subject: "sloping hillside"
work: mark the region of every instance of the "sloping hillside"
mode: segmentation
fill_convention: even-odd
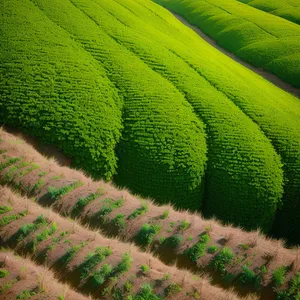
[[[164,294],[164,290],[160,285],[152,284],[155,280],[165,288],[171,283],[162,279],[161,273],[175,274],[168,279],[179,284],[183,291],[195,290],[201,295],[201,299],[223,299],[224,293],[208,285],[201,291],[201,281],[193,281],[187,273],[178,271],[178,269],[188,269],[196,274],[203,272],[212,278],[212,283],[231,289],[254,300],[251,295],[255,293],[262,300],[297,294],[299,285],[300,249],[285,249],[282,241],[268,239],[258,231],[246,232],[240,229],[222,225],[214,219],[205,220],[199,215],[183,211],[176,211],[170,206],[158,206],[144,199],[131,195],[128,191],[119,189],[102,181],[93,181],[82,173],[59,165],[52,159],[46,159],[20,138],[1,132],[1,151],[5,153],[0,156],[0,228],[0,240],[1,244],[11,247],[22,253],[33,253],[42,263],[47,256],[49,265],[62,266],[56,262],[67,262],[59,273],[62,278],[68,278],[74,287],[83,292],[82,285],[84,281],[79,282],[79,276],[73,276],[71,270],[77,269],[76,274],[83,272],[77,261],[82,261],[84,255],[72,256],[75,250],[85,253],[89,248],[92,258],[94,249],[99,245],[109,247],[114,254],[105,259],[119,261],[124,254],[130,252],[135,264],[123,275],[130,276],[135,293],[139,291],[140,279],[152,287],[156,294]],[[13,194],[8,188],[1,188],[5,183],[31,198],[35,201]],[[176,263],[177,269],[164,266],[150,255],[150,252],[164,263],[172,266]],[[118,281],[117,288],[122,288],[124,281],[123,276]],[[98,295],[91,285],[87,285],[91,294]],[[141,266],[149,267],[145,274],[139,266],[138,261]],[[90,228],[84,231],[78,223]],[[135,251],[135,246],[123,242],[135,244],[141,250]],[[99,281],[99,288],[103,292],[103,285]],[[41,220],[37,221],[39,215],[45,216]],[[68,219],[62,219],[55,212]],[[173,300],[180,296],[176,293]],[[101,229],[101,235],[95,232]],[[294,287],[289,289],[289,282]],[[140,274],[139,278],[131,277]],[[181,283],[181,275],[185,284]],[[111,238],[104,238],[102,234]]]
[[[176,0],[172,1],[162,0],[155,0],[153,1],[163,5],[186,18],[190,23],[199,27],[204,32],[211,37],[216,40],[218,44],[234,53],[239,57],[257,67],[263,68],[275,74],[280,78],[296,87],[300,88],[300,27],[286,20],[270,14],[234,0],[186,0]]]
[[[237,0],[239,1],[261,10],[265,11],[269,13],[283,18],[300,25],[300,1],[298,0],[283,0],[285,1],[279,0]]]
[[[260,227],[265,231],[270,231],[277,211],[279,230],[284,235],[294,237],[299,233],[299,214],[294,209],[299,200],[300,134],[300,104],[299,100],[277,88],[265,80],[229,59],[211,47],[159,6],[149,0],[74,0],[68,1],[24,0],[0,1],[1,14],[0,53],[1,57],[0,122],[18,127],[46,142],[55,144],[74,160],[74,164],[85,169],[95,176],[113,180],[119,185],[128,187],[134,192],[155,198],[160,203],[172,202],[175,206],[196,209],[249,229]]]

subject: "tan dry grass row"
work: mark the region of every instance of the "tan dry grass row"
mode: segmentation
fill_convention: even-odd
[[[2,249],[0,252],[0,270],[9,272],[4,278],[0,278],[0,287],[7,290],[1,293],[0,294],[0,299],[11,300],[15,300],[18,295],[25,291],[35,291],[37,294],[30,299],[38,299],[42,300],[46,299],[79,300],[88,300],[89,298],[75,292],[66,284],[62,284],[57,281],[54,274],[46,268],[37,265],[27,258],[23,258],[15,255],[12,251]],[[10,288],[10,284],[12,284]]]
[[[221,250],[224,246],[232,248],[237,257],[245,255],[252,260],[249,269],[254,270],[267,263],[268,273],[264,277],[262,283],[264,287],[270,285],[273,272],[282,265],[291,266],[291,270],[286,279],[286,283],[298,271],[300,266],[298,249],[285,249],[283,241],[270,239],[262,235],[259,231],[251,232],[246,232],[238,228],[223,225],[214,219],[208,220],[203,219],[199,214],[192,214],[186,211],[176,211],[170,206],[159,207],[151,202],[132,195],[127,190],[120,190],[108,183],[101,181],[94,181],[83,173],[66,167],[61,167],[52,159],[45,158],[20,138],[2,131],[0,137],[4,141],[0,142],[0,150],[6,149],[5,157],[22,157],[24,160],[38,164],[40,168],[23,177],[15,177],[13,182],[21,182],[23,186],[31,186],[38,181],[40,172],[46,172],[40,190],[36,190],[33,194],[37,201],[44,205],[48,205],[48,192],[49,186],[59,188],[78,181],[83,182],[82,186],[60,198],[53,205],[53,209],[63,215],[69,215],[80,197],[85,197],[94,192],[101,186],[103,193],[102,198],[124,199],[123,205],[109,214],[108,218],[112,219],[120,212],[127,217],[144,203],[148,206],[148,212],[132,220],[126,220],[126,227],[119,232],[119,237],[124,241],[135,242],[135,237],[144,223],[154,223],[158,220],[162,228],[156,239],[167,237],[180,233],[183,237],[184,241],[180,246],[165,254],[164,249],[155,242],[149,249],[158,256],[166,263],[173,263],[177,261],[179,267],[187,267],[195,271],[203,270],[209,263],[213,257],[210,253],[199,258],[196,264],[187,262],[187,258],[182,255],[184,251],[198,241],[200,234],[209,233],[210,237],[209,245],[217,245]],[[93,215],[104,205],[97,199],[85,207],[78,221],[87,224],[92,220]],[[101,222],[93,222],[93,226],[110,235],[110,227]],[[184,232],[177,229],[183,220],[191,224]],[[240,273],[242,265],[235,265],[230,267],[230,272],[236,274]],[[165,211],[169,212],[167,218],[160,220]],[[9,167],[0,174],[0,179],[8,172]],[[174,228],[170,232],[170,223],[174,223]],[[241,245],[247,245],[248,249],[246,252]],[[57,180],[53,180],[54,176],[61,177]],[[0,164],[3,160],[3,154],[0,158]]]
[[[118,264],[125,253],[129,253],[133,260],[130,270],[119,278],[115,288],[123,286],[128,280],[132,280],[133,284],[133,291],[137,293],[144,283],[148,283],[161,282],[153,289],[158,293],[164,293],[165,288],[172,284],[176,283],[182,288],[181,292],[177,293],[173,296],[169,294],[168,299],[194,299],[195,291],[203,299],[221,299],[239,299],[233,293],[211,285],[208,278],[195,276],[187,271],[179,270],[174,266],[167,266],[149,253],[142,253],[137,247],[132,244],[127,244],[115,239],[109,239],[105,238],[99,233],[83,227],[69,220],[62,218],[50,209],[41,207],[27,198],[15,195],[8,187],[0,187],[0,206],[13,206],[13,210],[3,215],[6,216],[28,210],[28,215],[7,225],[0,228],[0,239],[4,245],[12,246],[11,239],[16,233],[22,225],[32,223],[38,216],[42,215],[48,219],[51,223],[55,222],[57,226],[57,232],[46,240],[42,241],[33,252],[26,253],[31,254],[33,259],[38,259],[40,263],[45,263],[48,267],[56,270],[57,277],[68,282],[78,291],[83,291],[84,280],[79,280],[81,273],[74,273],[89,254],[98,247],[110,247],[112,254],[106,259],[98,265],[98,267],[106,263],[110,264],[114,266]],[[87,245],[82,248],[71,260],[67,265],[61,268],[61,264],[57,264],[57,260],[62,257],[71,246],[80,244],[87,241]],[[18,253],[24,254],[26,250],[26,245],[42,230],[40,229],[12,245]],[[66,231],[70,233],[66,238],[57,243],[56,247],[52,250],[44,251],[53,244],[53,238],[58,237],[61,233]],[[150,271],[145,275],[141,274],[141,265],[149,265]],[[161,280],[166,274],[170,274],[168,279]],[[100,297],[100,299],[111,299],[109,294],[108,298]],[[190,296],[186,295],[187,291],[191,293]],[[94,298],[98,295],[93,294]]]

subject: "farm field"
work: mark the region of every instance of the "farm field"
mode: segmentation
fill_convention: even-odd
[[[49,209],[42,209],[38,204],[46,208],[51,205],[52,209],[62,216],[71,218],[85,226],[89,226],[93,231],[90,235],[94,235],[95,229],[100,231],[112,240],[109,240],[99,236],[98,242],[92,239],[93,244],[109,245],[117,251],[122,248],[128,249],[129,245],[121,242],[133,243],[141,249],[157,257],[167,265],[177,263],[178,268],[188,269],[193,272],[204,272],[209,274],[215,282],[223,282],[223,287],[234,287],[236,291],[243,294],[255,294],[259,290],[262,297],[268,296],[272,299],[277,295],[271,290],[277,287],[279,295],[285,296],[292,292],[288,291],[288,283],[298,279],[299,250],[284,248],[282,241],[268,240],[259,232],[244,232],[231,226],[223,226],[215,220],[204,220],[197,215],[182,211],[174,211],[171,206],[157,206],[149,201],[132,196],[125,190],[120,190],[102,181],[96,182],[86,177],[81,173],[59,165],[52,160],[48,160],[43,157],[24,141],[2,132],[1,161],[0,185],[7,184],[29,197],[34,197],[35,203],[13,195],[8,189],[2,189],[2,207],[9,207],[5,216],[0,224],[4,229],[0,233],[0,241],[2,235],[2,244],[11,247],[17,247],[14,241],[18,238],[11,239],[5,228],[12,219],[15,225],[15,219],[22,224],[32,224],[23,218],[28,217],[27,207],[33,210],[33,214],[55,217],[55,228],[73,228],[73,236],[79,232],[73,227],[78,224],[68,221],[58,226],[60,218],[53,212],[49,213]],[[228,261],[220,268],[214,264],[220,256],[224,254],[229,256]],[[46,255],[43,251],[52,239],[52,234],[58,234],[57,229],[47,238],[46,245],[39,250],[38,246],[34,247],[35,253],[40,251]],[[273,275],[283,271],[282,282],[277,285]],[[27,249],[29,241],[25,241],[22,245]],[[158,267],[158,262],[153,260],[151,265]],[[49,231],[53,222],[47,221]],[[89,234],[85,233],[80,235],[86,238]],[[18,229],[15,226],[11,236]],[[81,239],[74,239],[80,244]],[[19,243],[17,249],[22,249]],[[75,283],[75,287],[80,283]],[[57,257],[52,258],[56,261]],[[117,237],[118,241],[113,239]]]
[[[296,87],[300,88],[300,26],[296,24],[284,19],[260,10],[235,0],[195,0],[176,0],[172,1],[164,0],[153,0],[185,18],[190,23],[197,26],[206,34],[216,40],[217,44],[234,53],[245,61],[259,68],[262,68],[276,75],[280,78]],[[267,3],[271,3],[275,1],[264,1]],[[279,1],[283,3],[286,1]]]
[[[246,4],[269,13],[283,18],[300,25],[300,1],[298,0],[287,0],[283,1],[279,0],[237,0],[239,1]]]
[[[106,300],[176,300],[180,299],[227,300],[300,300],[300,84],[300,26],[297,22],[297,0],[276,1],[244,0],[0,0],[0,299]]]
[[[196,299],[196,295],[202,299],[238,299],[233,293],[227,292],[210,285],[207,279],[170,267],[163,265],[160,261],[149,254],[140,252],[137,248],[129,244],[124,244],[117,240],[104,238],[99,233],[85,229],[74,223],[60,217],[48,209],[44,209],[30,200],[15,195],[7,188],[1,188],[0,207],[8,211],[4,213],[0,227],[0,236],[2,245],[16,249],[16,252],[25,255],[31,254],[34,259],[41,264],[47,261],[47,266],[55,270],[56,277],[70,284],[74,289],[98,299],[117,299],[121,297],[133,299],[159,299],[178,299],[178,297],[185,297],[185,299]],[[2,292],[5,296],[9,288]],[[22,217],[16,218],[21,213]],[[10,267],[9,258],[7,262]]]
[[[273,230],[280,235],[292,240],[299,235],[299,217],[294,208],[299,198],[299,174],[300,132],[300,103],[298,99],[276,87],[228,58],[203,41],[192,31],[181,24],[165,10],[151,1],[96,1],[84,0],[60,1],[26,0],[20,10],[20,0],[1,3],[1,15],[3,26],[1,53],[3,60],[1,69],[2,83],[0,109],[0,118],[3,123],[17,127],[47,143],[56,145],[72,158],[74,165],[84,169],[95,177],[113,180],[117,185],[129,188],[132,192],[155,199],[159,203],[171,203],[177,207],[201,211],[207,216],[213,216],[247,229],[261,228],[265,232]],[[144,17],[149,21],[145,26]]]

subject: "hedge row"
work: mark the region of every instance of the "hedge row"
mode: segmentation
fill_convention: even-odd
[[[300,197],[300,179],[299,175],[300,161],[300,130],[300,104],[299,100],[268,83],[256,75],[235,64],[223,55],[212,54],[213,50],[202,42],[202,47],[207,50],[197,56],[178,46],[176,50],[185,61],[190,63],[200,74],[209,79],[210,83],[222,91],[225,95],[257,124],[271,142],[276,151],[280,155],[284,173],[284,195],[282,199],[282,206],[279,207],[273,231],[282,237],[286,237],[297,242],[297,238],[300,234],[300,224],[299,211],[294,209],[299,205]],[[245,18],[251,19],[253,15],[248,12],[258,10],[250,8],[243,4],[238,4],[234,1],[219,1],[211,10],[207,10],[207,5],[211,6],[212,0],[206,2],[198,0],[192,3],[188,0],[184,2],[176,0],[171,2],[159,1],[164,5],[180,13],[203,30],[210,24],[207,28],[214,29],[217,25],[220,32],[223,27],[223,32],[230,32],[222,22],[218,22],[218,14],[227,14],[219,6],[230,10],[232,17],[235,10],[242,11]],[[258,11],[258,14],[266,15],[266,19],[255,16],[255,23],[259,24],[261,19],[270,31],[273,23],[268,23],[268,14]],[[297,32],[299,26],[290,23],[288,27],[282,27],[275,25],[276,35],[280,35],[281,31],[286,32],[291,25]],[[212,62],[216,60],[223,61],[216,67]],[[247,31],[240,30],[242,35]],[[240,41],[237,36],[234,41]],[[288,70],[297,70],[292,67]],[[256,42],[253,46],[260,44]],[[243,22],[239,18],[239,23]],[[207,57],[203,54],[207,52]]]
[[[206,146],[205,135],[202,122],[194,115],[191,107],[186,103],[184,98],[169,82],[158,75],[137,58],[102,31],[91,19],[69,2],[53,1],[34,1],[39,6],[44,5],[46,14],[52,21],[52,26],[58,30],[64,29],[95,61],[106,69],[107,76],[115,85],[124,103],[122,119],[124,124],[121,140],[116,149],[119,158],[117,174],[114,179],[119,184],[125,186],[145,196],[151,196],[162,202],[168,202],[172,201],[175,205],[192,209],[199,209],[201,205],[203,179],[206,162]],[[41,10],[35,7],[37,12],[44,14]]]
[[[186,18],[190,23],[199,27],[204,32],[211,37],[216,40],[218,44],[234,53],[246,61],[258,67],[263,68],[275,74],[282,79],[296,87],[300,87],[300,38],[300,28],[298,25],[238,2],[235,0],[199,0],[195,1],[191,0],[177,0],[173,1],[161,0],[152,0],[163,5]]]
[[[115,148],[120,139],[122,127],[121,114],[122,103],[114,87],[106,76],[104,70],[94,59],[71,40],[69,35],[55,25],[36,8],[32,2],[25,0],[4,2],[0,4],[2,29],[0,36],[1,75],[0,102],[0,123],[20,127],[26,132],[38,137],[45,143],[54,144],[75,160],[75,165],[82,167],[94,175],[109,179],[115,174],[118,160],[115,153]]]
[[[239,1],[246,4],[269,13],[280,17],[300,25],[300,1],[298,0],[290,0],[286,1],[276,0],[237,0]]]
[[[152,42],[145,35],[141,35],[136,31],[142,24],[140,19],[133,14],[129,14],[119,5],[113,5],[113,2],[105,2],[98,8],[97,12],[101,12],[101,17],[105,22],[98,21],[99,26],[110,35],[116,37],[117,41],[131,51],[159,74],[170,81],[185,97],[192,106],[196,114],[206,125],[208,149],[208,158],[205,182],[206,188],[204,193],[205,203],[205,212],[210,215],[215,215],[225,221],[236,224],[248,229],[256,229],[258,223],[264,231],[268,231],[272,225],[278,202],[281,198],[283,177],[280,159],[269,141],[257,125],[238,108],[235,104],[204,76],[197,72],[190,63],[183,60],[170,50],[175,46],[171,43],[166,43],[162,34],[156,34],[156,40]],[[131,24],[131,28],[124,32],[122,24],[127,21]],[[152,31],[147,29],[149,36]],[[263,197],[267,201],[260,201]],[[115,20],[121,20],[121,24]],[[176,52],[180,53],[177,47]]]
[[[66,153],[76,157],[77,164],[103,178],[113,178],[116,183],[142,195],[152,197],[161,203],[172,202],[175,206],[197,210],[201,208],[209,215],[216,215],[225,221],[241,225],[248,229],[260,227],[267,232],[272,225],[276,211],[280,208],[283,186],[285,191],[284,206],[288,215],[295,212],[287,206],[299,200],[299,179],[293,175],[299,167],[299,124],[300,108],[297,99],[285,93],[231,61],[203,42],[198,36],[175,20],[163,9],[151,1],[92,1],[88,0],[56,1],[35,0],[22,2],[22,11],[19,0],[12,0],[10,5],[2,4],[1,9],[6,24],[1,34],[3,39],[12,35],[10,42],[3,49],[9,68],[3,71],[6,80],[3,89],[8,96],[1,97],[1,121],[22,127],[42,137],[49,142],[59,143]],[[38,72],[36,64],[41,61],[59,65],[62,72],[63,86],[60,90],[55,103],[48,89],[43,89],[42,85],[50,82],[45,68]],[[5,85],[18,80],[18,74],[24,79],[29,72],[27,67],[15,72],[15,59],[29,61],[24,65],[31,67],[31,60],[36,68],[32,73],[41,75],[34,82],[23,80],[27,86]],[[94,87],[106,95],[107,110],[100,110],[103,101],[93,101],[89,107],[86,101],[78,101],[82,97],[90,97]],[[44,114],[52,125],[51,129],[38,122],[26,123],[31,110],[43,119]],[[297,215],[290,220],[296,233],[299,229]],[[69,133],[67,124],[73,124],[72,139],[67,140]],[[283,231],[296,237],[291,228],[284,226]],[[31,104],[31,89],[39,99]],[[78,60],[82,63],[81,67],[71,68]],[[27,30],[26,34],[19,29],[20,25]],[[52,109],[54,113],[49,115],[44,111]],[[83,149],[88,152],[82,161]],[[28,47],[23,47],[25,36]],[[68,106],[62,100],[69,99]],[[82,134],[87,142],[82,143]],[[85,80],[86,75],[92,82]],[[60,120],[60,113],[65,117]]]

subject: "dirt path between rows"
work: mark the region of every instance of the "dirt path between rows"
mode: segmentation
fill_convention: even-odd
[[[261,76],[278,87],[300,98],[300,89],[296,88],[280,79],[275,75],[264,70],[260,68],[255,67],[250,64],[247,63],[234,54],[226,50],[217,44],[215,40],[214,40],[208,36],[196,26],[192,25],[181,16],[169,10],[169,12],[173,14],[177,19],[185,25],[192,29],[195,32],[203,39],[215,48],[235,61],[254,72]]]

